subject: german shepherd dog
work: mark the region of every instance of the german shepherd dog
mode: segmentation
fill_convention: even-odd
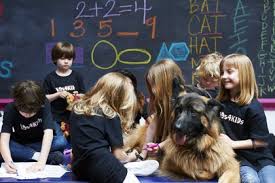
[[[171,101],[174,105],[174,120],[172,123],[170,136],[167,140],[163,148],[163,157],[160,158],[160,174],[175,178],[180,178],[183,176],[187,176],[196,179],[208,180],[217,176],[219,179],[219,183],[240,183],[239,163],[235,158],[235,154],[231,146],[222,141],[219,136],[222,131],[219,119],[217,116],[219,111],[222,106],[218,101],[201,96],[196,93],[188,93],[194,91],[193,88],[185,87],[183,91],[178,79],[175,79],[173,83],[173,96]],[[124,139],[126,149],[136,148],[140,152],[145,140],[145,136],[148,125],[136,127],[128,137]]]
[[[240,183],[240,172],[239,174],[240,167],[238,162],[235,158],[235,154],[231,146],[220,139],[219,136],[221,132],[221,126],[217,114],[222,106],[219,102],[213,99],[207,99],[194,93],[187,93],[182,96],[176,97],[175,100],[174,120],[172,126],[170,138],[168,138],[163,150],[165,154],[161,163],[161,174],[177,177],[185,175],[194,179],[199,179],[208,180],[217,176],[219,179],[219,183]]]

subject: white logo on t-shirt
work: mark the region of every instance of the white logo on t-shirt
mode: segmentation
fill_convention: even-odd
[[[28,130],[28,129],[37,127],[39,124],[40,123],[42,123],[42,119],[40,118],[38,118],[37,121],[31,123],[26,126],[27,125],[20,124],[21,130]]]
[[[59,87],[55,88],[57,92],[64,91],[74,91],[75,90],[75,86],[73,85],[68,85],[70,86]]]
[[[220,115],[221,119],[227,120],[234,123],[238,124],[243,125],[244,122],[245,121],[240,118],[230,114],[228,115],[223,112],[220,112]]]

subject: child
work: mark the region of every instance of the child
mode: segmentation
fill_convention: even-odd
[[[57,66],[57,69],[46,76],[43,86],[46,94],[46,96],[51,103],[51,107],[54,120],[58,122],[59,124],[63,121],[67,123],[69,118],[70,111],[66,110],[68,105],[66,101],[66,97],[67,97],[69,93],[77,93],[78,96],[85,92],[84,82],[80,74],[75,71],[71,70],[72,63],[75,58],[75,50],[72,44],[65,42],[59,42],[52,48],[52,59],[53,63]]]
[[[11,103],[5,106],[4,113],[3,124],[1,134],[1,153],[5,163],[5,167],[8,173],[16,173],[16,168],[13,163],[13,160],[18,161],[30,161],[34,160],[37,161],[33,166],[28,168],[28,171],[37,171],[42,170],[45,166],[46,162],[52,164],[59,164],[63,162],[63,154],[57,150],[63,151],[66,145],[66,141],[62,135],[61,131],[53,138],[53,131],[56,127],[50,111],[50,105],[46,98],[42,88],[34,81],[23,81],[16,84],[12,91],[14,102]]]
[[[165,141],[168,136],[170,132],[171,122],[173,120],[172,111],[173,113],[172,96],[172,91],[173,81],[176,77],[182,85],[184,91],[184,81],[182,72],[178,65],[174,61],[166,59],[167,60],[162,60],[152,65],[146,75],[146,82],[150,97],[149,108],[151,115],[146,119],[149,121],[149,125],[147,129],[146,136],[146,143],[161,143],[154,147],[157,148],[161,148],[165,143]],[[148,144],[145,144],[143,149],[144,149],[140,155],[144,158],[147,156],[147,150],[151,151],[152,149],[146,149]],[[159,149],[154,149],[156,151]]]
[[[138,91],[137,86],[137,80],[134,74],[127,70],[123,69],[115,71],[118,72],[124,75],[130,79],[134,87],[135,92],[137,97],[138,105],[137,103],[138,108],[137,110],[137,114],[134,121],[133,127],[135,127],[136,124],[139,124],[140,121],[146,119],[148,117],[147,112],[147,106],[145,102],[145,97],[142,92]]]
[[[264,183],[270,183],[275,181],[275,161],[269,149],[265,144],[269,134],[267,126],[266,117],[263,108],[257,99],[258,95],[258,91],[254,72],[252,64],[250,60],[247,56],[240,54],[232,54],[225,57],[222,61],[220,66],[221,80],[221,86],[218,98],[224,105],[224,109],[220,112],[220,116],[226,135],[221,133],[221,137],[234,148],[241,165],[240,172],[242,182],[251,182],[255,183],[259,182]]]
[[[198,77],[198,82],[197,87],[200,88],[205,89],[208,95],[205,97],[214,98],[216,97],[218,93],[218,89],[220,80],[220,71],[219,69],[220,63],[223,58],[223,57],[220,53],[216,52],[213,53],[209,54],[208,54],[201,58],[200,60],[200,64],[196,69],[195,76]]]
[[[132,124],[135,116],[137,100],[133,85],[129,78],[117,72],[111,72],[100,78],[93,88],[83,96],[81,100],[74,105],[70,120],[71,122],[71,138],[72,148],[74,156],[72,169],[79,179],[87,179],[91,182],[114,182],[139,182],[137,178],[132,174],[144,173],[148,175],[154,172],[158,167],[158,162],[154,161],[155,160],[139,164],[141,165],[138,170],[128,164],[124,165],[129,168],[129,171],[121,164],[137,160],[137,151],[127,154],[122,149],[123,144],[122,133],[128,130]],[[140,162],[132,162],[136,164]]]

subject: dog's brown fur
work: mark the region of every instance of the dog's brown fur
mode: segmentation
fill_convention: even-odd
[[[147,127],[148,129],[148,124],[143,124],[145,125],[136,125],[135,129],[131,130],[130,131],[128,135],[124,135],[123,139],[124,141],[124,151],[129,151],[127,150],[135,149],[140,153],[145,142]]]
[[[239,164],[235,158],[235,154],[232,148],[227,144],[220,139],[219,138],[220,130],[220,126],[219,121],[211,121],[211,126],[206,117],[201,117],[201,122],[206,129],[207,129],[207,133],[201,137],[195,140],[195,147],[178,145],[175,142],[175,134],[172,134],[170,138],[168,138],[163,148],[164,154],[162,161],[159,163],[161,164],[160,169],[161,169],[160,174],[168,176],[174,178],[180,178],[183,176],[187,176],[196,179],[208,180],[213,178],[217,176],[219,179],[219,183],[240,183]],[[148,126],[146,125],[144,126],[140,126],[130,137],[125,145],[129,147],[135,147],[140,151],[143,143],[145,139],[145,134]]]
[[[240,183],[239,163],[235,158],[235,154],[231,146],[219,138],[221,131],[221,126],[217,114],[221,106],[218,102],[212,99],[208,101],[195,94],[186,94],[185,96],[177,99],[177,102],[175,112],[174,128],[163,148],[165,153],[161,165],[162,174],[173,176],[176,174],[179,175],[186,175],[194,179],[199,179],[208,180],[217,176],[219,179],[219,183]]]
[[[208,105],[209,100],[203,97],[199,97],[195,96],[195,100],[200,104],[195,104],[194,110],[199,105],[204,105],[204,111],[200,111],[202,115],[198,119],[199,123],[201,123],[203,127],[202,134],[195,138],[189,140],[193,141],[187,145],[180,145],[176,143],[176,131],[173,132],[167,140],[163,148],[164,154],[160,163],[161,174],[176,178],[187,176],[196,179],[208,180],[217,176],[219,179],[219,183],[240,183],[240,168],[239,163],[235,158],[235,154],[231,146],[220,139],[219,136],[221,132],[221,126],[217,115],[217,111],[213,112]],[[145,125],[137,128],[125,141],[125,146],[128,148],[137,148],[140,152],[145,140],[146,131],[149,125]],[[180,97],[176,97],[175,102],[179,101],[182,98],[189,94],[181,91],[176,88],[175,91],[175,96],[182,96]],[[189,108],[186,106],[179,106],[183,108]]]
[[[214,178],[215,176],[219,177],[219,183],[240,183],[239,164],[234,157],[235,154],[231,147],[216,137],[214,138],[208,135],[206,135],[197,142],[197,149],[201,149],[201,153],[194,152],[192,148],[186,147],[182,147],[175,144],[173,140],[169,138],[163,149],[165,153],[164,157],[161,164],[161,168],[162,174],[167,175],[173,177],[177,177],[180,175],[186,175],[194,179],[199,179],[208,180]]]
[[[184,149],[177,147],[170,138],[165,148],[165,155],[163,160],[161,164],[161,170],[164,172],[162,173],[170,176],[181,175],[186,175],[194,179],[199,179],[208,180],[213,178],[218,175],[219,179],[219,182],[237,183],[240,182],[239,171],[239,166],[238,162],[234,158],[234,153],[231,148],[230,148],[222,142],[219,141],[212,145],[210,149],[208,150],[202,155],[195,154],[191,149]],[[205,143],[211,143],[210,141]]]

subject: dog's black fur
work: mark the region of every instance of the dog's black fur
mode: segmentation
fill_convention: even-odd
[[[185,135],[187,139],[186,140],[188,144],[192,145],[192,139],[196,140],[206,133],[207,133],[207,128],[211,128],[212,122],[215,122],[219,127],[221,133],[221,129],[222,129],[217,116],[222,106],[219,102],[213,99],[209,99],[207,102],[199,95],[195,93],[189,93],[176,99],[174,114],[175,113],[174,123],[172,125],[172,132],[175,132],[178,137]],[[208,124],[202,124],[202,120],[203,116],[208,122]]]

